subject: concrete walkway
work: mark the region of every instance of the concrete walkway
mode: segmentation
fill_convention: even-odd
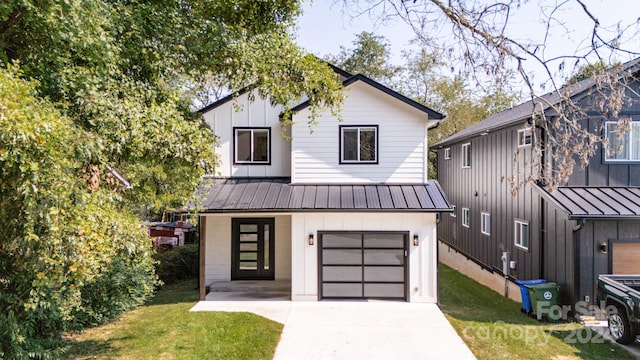
[[[435,304],[427,304],[384,301],[338,301],[296,302],[281,300],[234,300],[230,294],[209,296],[207,301],[200,301],[190,311],[236,311],[251,312],[284,324],[284,329],[274,357],[281,360],[319,359],[476,359]]]

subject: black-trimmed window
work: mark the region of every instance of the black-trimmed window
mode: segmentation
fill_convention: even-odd
[[[270,128],[246,128],[236,127],[234,130],[234,164],[263,165],[270,165]]]
[[[366,126],[340,126],[340,164],[378,164],[378,125]]]
[[[470,168],[471,166],[471,143],[467,143],[462,145],[462,168]]]
[[[525,221],[521,220],[515,220],[514,239],[514,245],[527,251],[529,247],[529,223]]]
[[[605,124],[605,136],[607,140],[607,145],[605,149],[605,157],[606,161],[617,162],[635,162],[640,161],[640,122],[636,122],[630,121],[628,131],[623,131],[622,129],[618,129],[618,122],[614,121],[607,121]]]

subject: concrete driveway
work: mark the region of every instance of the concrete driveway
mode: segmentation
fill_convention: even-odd
[[[241,311],[254,313],[284,324],[284,328],[274,359],[347,359],[351,360],[362,359],[476,359],[435,304],[427,304],[384,301],[337,301],[297,302],[278,300],[254,301],[240,301],[217,299],[213,301],[200,301],[190,311]]]

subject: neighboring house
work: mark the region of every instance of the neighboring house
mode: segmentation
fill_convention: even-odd
[[[361,75],[354,76],[335,68],[343,81],[346,97],[340,121],[328,111],[319,114],[316,125],[310,126],[308,105],[305,101],[293,108],[293,124],[281,130],[280,116],[284,108],[272,105],[265,99],[249,100],[246,91],[226,98],[200,110],[219,140],[216,150],[221,159],[216,175],[208,177],[201,189],[203,210],[200,214],[201,240],[201,299],[205,298],[204,289],[215,281],[252,280],[291,280],[291,300],[317,300],[331,298],[381,298],[420,302],[437,302],[437,220],[440,212],[452,211],[438,183],[427,179],[428,133],[444,116]],[[281,131],[292,137],[289,141],[283,138]]]
[[[506,287],[504,276],[509,275],[509,295],[519,300],[519,294],[513,280],[546,279],[560,284],[560,301],[565,304],[594,300],[596,275],[610,273],[640,273],[640,101],[637,77],[640,63],[636,60],[624,65],[628,88],[622,110],[617,118],[605,117],[597,109],[603,93],[594,79],[586,79],[567,88],[568,94],[585,112],[586,117],[581,119],[582,126],[609,139],[609,151],[600,147],[583,170],[578,163],[568,182],[550,193],[540,183],[529,183],[512,196],[508,178],[524,172],[524,164],[531,160],[534,141],[544,141],[545,135],[541,128],[532,129],[532,101],[527,102],[497,114],[441,141],[432,147],[437,151],[438,180],[455,210],[444,217],[438,227],[440,261],[449,264],[502,293]],[[561,104],[558,94],[548,94],[539,101],[548,118],[556,116],[551,105]],[[630,133],[621,138],[615,136],[616,120],[629,117],[632,121]],[[503,272],[502,252],[509,252],[508,273]],[[542,161],[552,163],[554,149],[547,149]],[[517,150],[520,161],[514,164],[514,154]],[[622,144],[622,152],[612,150]]]

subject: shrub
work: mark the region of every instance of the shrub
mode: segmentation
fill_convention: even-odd
[[[158,253],[153,257],[157,260],[156,267],[156,273],[161,281],[167,284],[174,283],[181,280],[197,278],[199,273],[199,248],[198,244],[191,244],[179,247],[166,252]]]

